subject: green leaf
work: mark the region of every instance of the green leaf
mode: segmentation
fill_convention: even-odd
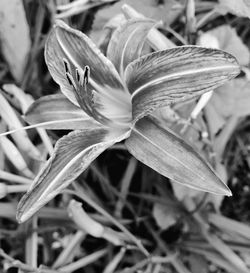
[[[223,84],[230,79],[234,78],[239,72],[239,65],[233,56],[223,51],[193,46],[183,46],[161,51],[146,55],[129,64],[125,72],[125,77],[128,88],[132,95],[132,101],[133,117],[135,121],[160,107],[183,101],[200,95],[206,92],[210,91]]]
[[[103,126],[85,113],[77,106],[68,100],[65,96],[60,94],[53,95],[45,96],[35,101],[29,108],[25,114],[25,120],[30,124],[34,125],[36,124],[40,127],[47,129],[63,129],[70,130],[102,127]]]
[[[131,118],[131,103],[129,94],[123,85],[118,73],[112,63],[106,58],[89,38],[81,32],[71,28],[61,21],[58,21],[51,32],[47,41],[45,49],[45,59],[49,70],[54,80],[59,84],[64,95],[75,104],[80,106],[86,113],[94,118],[98,121],[104,124],[113,123],[122,123],[127,123]],[[91,73],[86,73],[86,68]],[[109,116],[116,117],[113,119]]]
[[[156,25],[155,21],[147,19],[131,19],[126,22],[115,30],[115,31],[111,38],[107,51],[107,56],[112,62],[123,79],[123,74],[128,64],[136,59],[140,57],[142,49],[146,39],[148,32]]]
[[[219,179],[211,168],[201,156],[190,146],[182,139],[168,129],[161,127],[158,121],[147,118],[143,118],[137,122],[130,136],[125,143],[130,153],[142,162],[161,174],[181,184],[195,189],[209,192],[221,195],[231,195],[231,193],[227,186]]]
[[[117,131],[100,128],[90,129],[72,132],[60,139],[56,144],[53,156],[48,160],[35,179],[29,191],[25,194],[18,205],[17,214],[17,220],[21,222],[25,221],[29,218],[48,202],[64,189],[85,170],[96,157],[106,149],[115,143],[127,137],[127,133],[123,131]]]

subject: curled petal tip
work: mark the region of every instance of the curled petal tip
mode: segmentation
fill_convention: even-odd
[[[28,207],[24,205],[26,205],[26,199],[27,194],[25,194],[20,201],[17,208],[16,219],[19,224],[23,223],[29,219],[34,213],[32,209],[32,207]]]
[[[18,210],[16,215],[16,219],[19,224],[21,224],[25,222],[27,219],[28,221],[29,216],[28,218],[27,214],[24,214]]]
[[[221,187],[222,185],[221,185],[219,190],[218,188],[215,193],[214,191],[215,194],[220,195],[224,195],[230,197],[232,196],[232,193],[228,186],[223,182],[221,180],[221,183],[223,183],[223,188]]]
[[[21,219],[23,218],[17,214],[16,217],[16,221],[17,219],[18,224],[22,224],[25,220]]]
[[[225,194],[229,197],[231,197],[233,195],[230,189],[228,187],[227,192],[227,194]]]

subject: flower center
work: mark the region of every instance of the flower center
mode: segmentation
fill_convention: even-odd
[[[71,67],[67,60],[64,59],[65,74],[68,82],[72,89],[80,107],[89,115],[104,125],[111,127],[116,127],[129,128],[131,124],[132,115],[130,95],[112,88],[106,84],[100,85],[96,82],[91,79],[89,66],[85,66],[82,71],[77,68]]]

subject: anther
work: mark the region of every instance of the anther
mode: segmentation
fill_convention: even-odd
[[[78,69],[76,69],[76,76],[77,82],[80,82],[80,75]]]
[[[90,70],[89,66],[85,66],[84,68],[83,79],[85,85],[87,85],[89,81],[90,74]]]
[[[72,80],[69,73],[66,73],[66,77],[68,81],[69,84],[74,87]]]
[[[65,68],[65,72],[68,73],[69,73],[69,63],[65,60],[67,59],[63,59],[64,66]]]

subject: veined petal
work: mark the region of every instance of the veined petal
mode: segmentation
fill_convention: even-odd
[[[125,77],[128,88],[132,95],[132,107],[134,121],[139,119],[157,108],[192,98],[212,90],[238,75],[240,70],[237,62],[233,56],[220,50],[203,48],[194,46],[184,46],[156,52],[144,56],[129,64],[125,73]]]
[[[128,123],[131,119],[131,102],[129,93],[123,85],[118,73],[113,65],[100,51],[88,37],[81,32],[73,29],[61,21],[58,21],[51,32],[48,38],[45,49],[45,59],[51,74],[54,79],[60,86],[62,91],[74,104],[78,105],[89,115],[104,124],[112,123]],[[90,73],[85,73],[88,68]],[[111,116],[116,118],[112,120]]]
[[[72,132],[60,139],[56,144],[53,156],[48,160],[44,167],[36,177],[28,192],[23,197],[18,205],[17,214],[17,220],[21,222],[25,221],[29,218],[48,202],[64,189],[85,170],[96,157],[106,149],[111,146],[116,142],[120,141],[128,136],[129,132],[111,130],[100,128],[96,129],[89,129]]]
[[[120,75],[123,79],[123,74],[127,65],[131,62],[140,57],[142,49],[148,33],[156,24],[156,22],[152,20],[148,19],[131,19],[126,22],[115,30],[111,38],[107,51],[107,57],[112,61]]]
[[[25,114],[24,118],[28,123],[33,125],[37,124],[39,128],[40,127],[47,129],[61,129],[72,130],[90,128],[94,128],[103,127],[103,126],[85,113],[83,112],[81,108],[75,105],[67,99],[64,95],[60,94],[50,95],[42,97],[34,102],[29,108]]]
[[[182,139],[169,130],[160,126],[158,122],[147,117],[145,117],[137,122],[129,137],[125,142],[129,152],[142,162],[161,174],[183,185],[196,189],[222,195],[231,195],[231,193],[227,186],[219,179],[211,168],[197,152]]]

